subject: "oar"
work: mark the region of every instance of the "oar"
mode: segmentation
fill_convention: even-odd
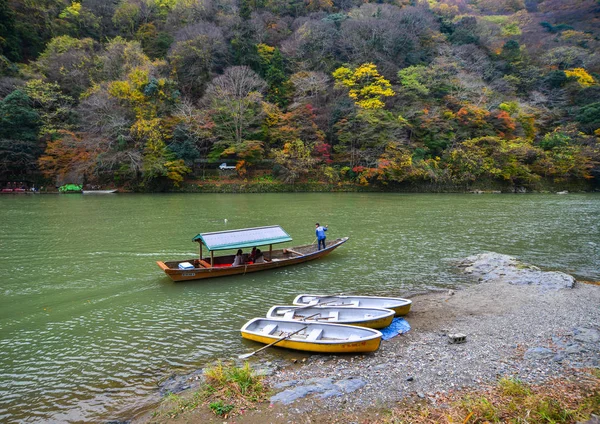
[[[301,321],[305,321],[311,318],[316,316],[321,315],[321,313],[317,313],[309,316],[303,317],[305,316],[298,317]]]
[[[247,354],[239,355],[238,358],[241,359],[245,359],[252,356],[257,353],[282,341],[285,340],[307,328],[309,327],[305,326],[304,327],[283,337],[253,352]]]
[[[332,301],[314,304],[308,304],[304,306],[301,306],[297,308],[295,308],[295,310],[306,309],[306,308],[322,306],[337,302],[339,300],[332,300]]]
[[[283,253],[287,253],[287,252],[295,254],[300,256],[304,256],[304,254],[302,253],[300,253],[291,249],[283,249],[286,251]]]

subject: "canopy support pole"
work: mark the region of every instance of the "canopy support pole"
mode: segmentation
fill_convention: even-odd
[[[199,260],[202,260],[202,244],[203,243],[199,242]]]
[[[211,251],[211,267],[214,267],[214,251]]]
[[[270,244],[269,247],[269,260],[272,260],[272,244]]]

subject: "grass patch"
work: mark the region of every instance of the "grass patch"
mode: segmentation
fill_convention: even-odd
[[[592,414],[596,415],[600,414],[600,370],[593,369],[578,374],[570,379],[555,379],[539,385],[528,385],[516,379],[506,378],[500,379],[495,386],[474,390],[465,390],[437,396],[435,405],[424,401],[417,402],[406,400],[382,422],[395,424],[404,423],[524,423],[532,424],[553,423],[573,423],[587,421]]]
[[[252,409],[256,403],[264,401],[268,393],[267,388],[262,384],[263,377],[255,374],[247,361],[243,367],[237,367],[233,365],[224,365],[221,361],[213,366],[206,369],[204,373],[205,381],[197,391],[183,395],[169,394],[165,399],[161,414],[169,418],[174,418],[183,413],[191,411],[201,407],[207,407],[217,416],[225,418],[235,414],[243,409]]]

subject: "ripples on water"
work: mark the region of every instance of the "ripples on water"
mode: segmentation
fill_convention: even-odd
[[[218,357],[232,357],[258,346],[240,338],[239,329],[246,320],[264,314],[272,304],[289,304],[298,293],[343,293],[401,295],[463,283],[453,270],[453,260],[486,250],[507,253],[546,268],[564,270],[585,279],[599,279],[600,197],[592,195],[554,196],[547,195],[513,196],[354,194],[289,194],[281,195],[210,195],[20,196],[0,197],[0,293],[0,422],[89,422],[128,418],[145,405],[158,399],[157,383],[172,373],[186,373]],[[329,225],[328,239],[350,235],[350,241],[325,259],[303,265],[239,277],[174,284],[154,265],[156,260],[188,258],[198,254],[191,238],[200,232],[276,224],[280,224],[296,239],[291,245],[312,243],[316,221]],[[264,355],[280,355],[276,349]]]

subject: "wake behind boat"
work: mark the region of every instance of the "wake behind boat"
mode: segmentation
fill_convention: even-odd
[[[206,233],[199,234],[191,240],[199,243],[200,254],[198,258],[167,262],[157,261],[158,266],[174,281],[184,281],[243,274],[297,264],[324,257],[348,240],[348,237],[340,238],[327,243],[325,249],[317,250],[315,245],[304,245],[291,248],[275,250],[272,249],[273,244],[288,242],[293,239],[279,226],[271,226]],[[250,248],[269,245],[269,250],[264,252],[264,262],[253,261],[246,253],[243,257],[243,264],[233,266],[235,255],[231,254],[220,256],[214,256],[215,251]],[[210,257],[203,257],[203,245],[210,251]]]
[[[333,295],[317,295],[303,294],[298,296],[294,299],[293,304],[302,306],[309,305],[318,305],[326,303],[329,306],[348,306],[391,309],[395,311],[396,316],[402,316],[408,314],[413,302],[407,299],[400,298],[369,296]]]
[[[382,333],[373,329],[347,325],[316,322],[309,322],[263,318],[254,318],[245,324],[241,329],[241,334],[243,338],[267,344],[277,342],[275,346],[298,350],[323,353],[360,353],[376,351],[380,345]]]
[[[323,322],[362,326],[363,327],[379,329],[389,326],[394,318],[395,311],[390,309],[368,308],[339,306],[341,307],[329,306],[287,306],[275,305],[267,313],[267,318],[274,318],[290,320]]]

